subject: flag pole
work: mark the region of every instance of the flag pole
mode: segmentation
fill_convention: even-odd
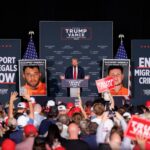
[[[122,39],[121,40],[121,44],[123,42],[124,34],[119,34],[118,38]]]
[[[33,34],[34,36],[34,31],[30,31],[28,33],[30,36],[31,39]]]

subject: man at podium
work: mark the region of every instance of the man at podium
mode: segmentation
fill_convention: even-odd
[[[78,64],[78,60],[77,58],[73,58],[72,57],[71,62],[72,65],[68,67],[67,68],[65,72],[65,76],[61,76],[61,79],[75,79],[73,80],[80,79],[85,79],[85,74],[84,69],[80,66]],[[75,92],[76,94],[76,91],[79,91],[79,89],[77,88],[67,88],[67,96],[70,97],[75,97],[73,96]],[[80,89],[80,94],[82,90],[80,87]]]
[[[78,59],[76,58],[72,58],[71,63],[72,65],[67,68],[65,72],[65,78],[68,79],[84,79],[85,75],[84,70],[81,66],[78,65]]]

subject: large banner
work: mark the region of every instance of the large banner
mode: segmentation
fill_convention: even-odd
[[[11,92],[16,91],[17,89],[18,81],[17,83],[18,75],[18,67],[17,63],[18,59],[20,59],[21,46],[21,42],[20,39],[0,39],[0,73],[0,102],[4,104],[8,102],[9,101],[10,93]]]
[[[48,60],[47,61],[48,85],[48,94],[53,97],[67,97],[67,92],[66,88],[62,88],[61,85],[60,75],[64,74],[67,67],[71,65],[71,58],[74,57],[78,58],[79,62],[79,65],[83,67],[85,71],[85,74],[90,76],[89,85],[88,89],[83,87],[82,96],[89,97],[94,97],[98,96],[97,88],[94,80],[101,78],[102,66],[102,59],[112,58],[113,52],[113,23],[110,21],[40,21],[40,58]]]
[[[132,40],[131,43],[132,61],[133,61],[131,65],[132,75],[133,82],[132,85],[132,93],[133,97],[132,102],[134,104],[145,104],[145,100],[146,101],[150,99],[150,40],[146,40],[142,39],[144,40]]]

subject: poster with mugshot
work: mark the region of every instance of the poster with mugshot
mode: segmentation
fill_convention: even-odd
[[[19,68],[19,95],[22,96],[27,93],[31,95],[29,96],[47,96],[47,83],[46,66],[46,60],[44,59],[27,59],[23,60],[19,60],[18,62]]]
[[[129,94],[129,75],[130,63],[130,59],[103,59],[103,69],[102,74],[103,78],[108,77],[112,77],[114,80],[114,88],[110,90],[110,92],[112,95],[113,96],[128,96]]]

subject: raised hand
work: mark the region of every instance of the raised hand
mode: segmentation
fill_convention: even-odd
[[[22,95],[24,99],[27,99],[25,100],[30,101],[30,95],[28,90],[25,90],[24,95]]]
[[[18,97],[18,92],[14,91],[15,92],[11,92],[10,99],[10,101],[14,102],[14,101],[18,99],[17,95]]]

